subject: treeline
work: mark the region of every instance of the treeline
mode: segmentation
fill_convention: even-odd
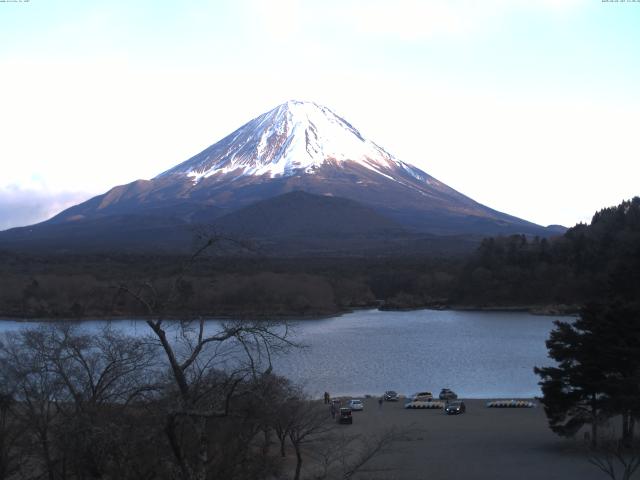
[[[210,276],[186,276],[181,280],[181,300],[168,312],[169,316],[186,318],[203,315],[216,316],[238,316],[253,317],[299,315],[327,315],[339,312],[359,296],[364,303],[373,301],[357,290],[359,286],[352,287],[347,282],[339,295],[334,293],[334,287],[324,278],[312,275],[265,272],[259,272],[254,274],[218,274]],[[3,316],[19,318],[67,318],[71,319],[133,316],[144,317],[146,313],[143,307],[128,297],[119,294],[119,285],[125,282],[140,285],[150,282],[157,288],[171,283],[176,276],[130,277],[103,279],[90,274],[70,275],[61,275],[57,273],[43,273],[35,275],[19,275],[5,276],[0,282],[0,298]]]
[[[193,264],[181,282],[183,301],[170,314],[175,316],[222,315],[250,317],[327,315],[355,308],[380,306],[391,309],[434,307],[491,308],[495,307],[536,308],[543,311],[550,306],[577,310],[585,301],[612,289],[637,289],[640,257],[640,198],[634,199],[596,213],[590,225],[580,224],[568,230],[564,235],[548,239],[519,235],[484,239],[474,253],[463,256],[439,256],[426,251],[421,255],[366,257],[348,256],[336,258],[268,258],[249,252],[231,255],[205,255]],[[0,316],[25,318],[36,317],[71,318],[143,315],[140,305],[117,294],[119,284],[132,283],[171,284],[189,257],[177,256],[110,255],[94,256],[34,256],[0,253]]]
[[[627,294],[640,291],[640,199],[637,197],[618,206],[604,209],[595,214],[590,225],[579,224],[567,231],[563,236],[550,239],[528,239],[523,236],[485,239],[474,255],[466,264],[459,277],[457,294],[460,303],[519,304],[580,304],[619,292]]]
[[[266,258],[247,255],[234,257],[202,256],[180,280],[181,299],[168,314],[175,317],[204,316],[227,316],[250,317],[329,315],[355,308],[378,306],[383,301],[402,297],[405,292],[421,291],[418,306],[433,299],[440,302],[445,298],[460,260],[428,257],[396,258]],[[57,256],[37,257],[0,254],[0,315],[11,318],[78,318],[124,316],[144,316],[145,312],[140,304],[118,293],[122,284],[151,284],[161,288],[173,282],[189,257],[179,256]]]

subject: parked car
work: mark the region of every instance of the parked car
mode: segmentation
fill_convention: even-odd
[[[361,399],[351,399],[348,403],[348,407],[353,411],[361,411],[364,409],[364,405]]]
[[[433,396],[431,392],[426,391],[424,392],[419,392],[413,395],[412,400],[413,401],[429,401],[433,400]]]
[[[341,407],[339,412],[338,419],[338,423],[343,424],[352,424],[353,422],[352,411],[350,408]]]
[[[386,391],[383,395],[383,399],[386,401],[398,401],[399,397],[398,393],[392,390],[388,391]]]
[[[440,393],[439,395],[439,399],[444,400],[456,400],[458,397],[456,393],[451,390],[447,388],[443,388]]]
[[[466,409],[466,407],[463,401],[452,401],[454,402],[449,402],[445,405],[444,412],[448,415],[455,415],[465,413]]]

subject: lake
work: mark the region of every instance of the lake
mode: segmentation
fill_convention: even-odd
[[[306,346],[274,360],[275,371],[303,384],[308,393],[318,398],[326,390],[333,395],[379,395],[386,390],[392,389],[405,394],[427,390],[437,394],[442,387],[449,387],[466,398],[529,397],[539,395],[538,378],[533,372],[533,366],[550,365],[545,343],[555,319],[569,320],[573,317],[548,317],[519,312],[497,312],[424,310],[401,312],[361,310],[331,318],[294,321],[294,340]],[[142,320],[120,320],[111,322],[119,329],[135,335],[146,334],[148,329]],[[34,325],[38,322],[0,321],[0,333]],[[86,321],[81,324],[83,329],[98,330],[105,321]],[[218,322],[212,319],[208,327],[215,328]]]

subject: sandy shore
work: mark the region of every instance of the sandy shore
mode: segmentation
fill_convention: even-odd
[[[580,441],[562,439],[549,430],[543,407],[503,409],[485,408],[486,400],[465,400],[467,410],[465,414],[454,416],[445,415],[442,410],[404,410],[404,401],[384,402],[380,409],[375,398],[364,399],[365,411],[353,413],[354,419],[353,425],[339,425],[348,434],[377,435],[392,427],[408,430],[407,438],[396,443],[392,452],[376,458],[370,466],[389,469],[384,472],[368,472],[357,477],[362,479],[409,480],[464,479],[495,480],[502,479],[533,480],[602,479],[606,477],[584,457]]]

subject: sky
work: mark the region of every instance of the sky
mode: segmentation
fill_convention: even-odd
[[[397,158],[417,166],[453,188],[490,207],[543,225],[588,222],[595,211],[640,194],[640,1],[570,0],[222,0],[218,1],[96,0],[0,0],[0,230],[42,221],[65,208],[120,185],[142,178],[149,179],[194,155],[258,115],[290,99],[309,100],[327,106]]]

